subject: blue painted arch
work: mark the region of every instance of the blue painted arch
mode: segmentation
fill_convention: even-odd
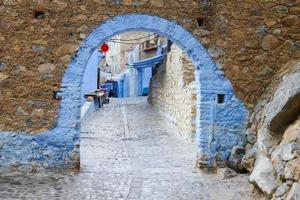
[[[145,31],[157,33],[168,38],[183,50],[189,57],[195,66],[195,74],[197,85],[197,136],[198,154],[201,161],[204,165],[213,165],[216,159],[223,160],[228,158],[231,148],[236,145],[243,145],[244,140],[245,126],[247,118],[247,112],[242,102],[236,98],[231,84],[211,58],[208,52],[192,34],[177,23],[156,16],[152,16],[141,14],[127,14],[129,15],[118,16],[110,19],[95,29],[83,43],[77,55],[77,57],[70,65],[64,77],[63,84],[70,91],[81,86],[81,77],[85,68],[85,64],[89,56],[99,45],[115,35],[125,32],[132,31]],[[217,103],[218,94],[225,94],[225,102],[221,104]],[[66,95],[63,101],[71,101],[70,96]]]
[[[81,86],[87,63],[89,58],[99,45],[115,35],[125,32],[132,31],[141,31],[154,32],[166,37],[172,41],[184,51],[192,61],[195,66],[195,77],[197,85],[197,150],[199,163],[208,166],[213,166],[216,160],[226,160],[230,153],[232,147],[236,145],[243,145],[245,136],[245,132],[247,117],[247,111],[244,107],[243,103],[235,97],[233,89],[230,83],[211,58],[206,50],[196,38],[188,31],[180,25],[175,22],[155,16],[140,14],[129,14],[118,16],[108,20],[95,29],[83,42],[75,57],[66,70],[62,83],[63,98],[60,107],[59,118],[55,129],[33,136],[25,134],[9,133],[0,133],[0,143],[6,141],[7,145],[0,150],[0,154],[12,154],[7,157],[0,157],[0,171],[13,165],[21,165],[28,170],[32,169],[32,164],[38,165],[40,170],[47,169],[59,169],[75,168],[79,166],[80,120],[81,92]],[[225,94],[225,102],[218,104],[218,94]],[[20,144],[25,141],[23,150],[19,150],[16,145]],[[29,154],[23,158],[22,154]],[[35,146],[30,145],[34,141]]]

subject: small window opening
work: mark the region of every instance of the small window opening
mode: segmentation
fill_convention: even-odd
[[[35,10],[34,13],[34,18],[39,19],[40,20],[45,18],[45,11],[41,10]]]
[[[217,100],[218,104],[222,104],[225,103],[225,94],[218,94],[217,96]]]
[[[197,20],[197,24],[199,27],[204,26],[204,18],[202,17],[198,17]]]

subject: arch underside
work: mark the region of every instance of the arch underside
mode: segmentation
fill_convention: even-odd
[[[159,17],[140,14],[130,14],[128,15],[118,16],[107,21],[95,29],[86,39],[81,46],[65,73],[62,83],[62,89],[63,93],[59,117],[57,125],[54,129],[33,136],[25,133],[0,133],[0,143],[4,144],[0,151],[1,171],[9,169],[13,166],[24,169],[26,171],[32,171],[34,168],[39,171],[45,170],[60,170],[79,167],[80,158],[80,124],[81,88],[82,80],[88,60],[93,51],[102,43],[108,39],[120,33],[131,31],[141,31],[154,32],[166,37],[172,41],[182,49],[189,57],[195,66],[195,77],[197,85],[197,142],[199,162],[206,166],[213,166],[216,160],[224,161],[228,158],[232,147],[238,145],[243,145],[245,136],[247,112],[242,102],[235,97],[231,84],[210,57],[206,49],[193,37],[191,33],[176,23]],[[225,95],[224,103],[218,103],[218,95]]]

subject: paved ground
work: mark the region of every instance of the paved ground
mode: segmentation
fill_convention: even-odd
[[[250,199],[246,176],[240,176],[226,182],[217,179],[215,175],[200,173],[194,167],[196,154],[195,144],[183,140],[172,125],[168,124],[151,106],[146,103],[145,98],[137,99],[115,100],[103,109],[91,115],[87,120],[82,123],[82,131],[81,156],[82,165],[80,173],[55,174],[47,175],[8,175],[0,177],[0,199],[44,199],[49,200],[54,199],[75,200],[79,199],[96,200],[116,199],[171,200],[197,200],[201,199],[210,200]]]

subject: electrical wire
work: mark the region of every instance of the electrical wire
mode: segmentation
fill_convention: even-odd
[[[128,50],[124,50],[123,52],[112,55],[114,56],[121,57],[124,53],[130,51],[130,49],[126,49]],[[142,50],[144,49],[139,49],[138,51],[139,53],[144,51]],[[151,40],[153,40],[157,38],[159,38],[159,36],[157,36],[153,39]],[[135,44],[139,45],[143,43],[135,43]],[[125,43],[128,44],[134,44],[132,43]],[[149,41],[148,39],[147,41]],[[117,43],[116,41],[115,43]]]
[[[282,37],[272,33],[273,32],[271,32],[267,30],[265,30],[266,32],[276,37],[281,40],[285,41],[289,43],[294,47],[297,46],[295,47],[300,47],[300,43],[299,45],[298,43],[288,39],[286,39]]]
[[[112,56],[118,56],[119,57],[124,56],[122,55],[126,52],[128,52],[132,49],[126,49],[128,50],[124,50],[120,53],[115,54]],[[138,51],[139,53],[143,52],[143,49],[139,49]]]
[[[117,40],[126,42],[127,41],[133,41],[142,39],[147,38],[158,34],[152,34],[150,35],[138,38],[130,39],[115,39],[111,38],[110,40]]]
[[[115,43],[125,44],[138,45],[142,44],[148,41],[152,41],[157,39],[159,36],[157,36],[152,39],[140,42],[132,43],[128,42],[116,41],[109,39],[108,42]]]

